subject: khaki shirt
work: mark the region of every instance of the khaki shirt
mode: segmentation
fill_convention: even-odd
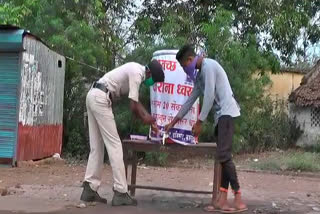
[[[145,66],[139,64],[134,62],[129,62],[110,71],[103,76],[103,77],[99,79],[98,83],[104,84],[110,92],[113,99],[117,99],[128,94],[128,98],[137,102],[139,101],[139,89],[141,84],[145,79]]]

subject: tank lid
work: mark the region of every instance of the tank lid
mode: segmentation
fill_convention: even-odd
[[[166,50],[160,50],[156,51],[153,53],[153,57],[155,57],[163,55],[176,55],[178,51],[179,50],[173,49],[168,49]]]

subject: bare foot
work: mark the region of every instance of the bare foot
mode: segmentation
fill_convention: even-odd
[[[235,194],[234,205],[234,207],[238,210],[246,210],[247,208],[247,206],[242,200],[241,194]]]
[[[219,198],[217,204],[216,202],[215,208],[223,211],[234,211],[235,209],[230,207],[228,202],[227,199],[227,192],[220,192]]]
[[[204,211],[208,212],[212,212],[219,211],[219,209],[216,209],[215,206],[210,204],[210,205],[205,206],[203,209]]]

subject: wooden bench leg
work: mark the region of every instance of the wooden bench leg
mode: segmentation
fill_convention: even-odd
[[[131,183],[130,194],[131,196],[135,196],[135,189],[136,189],[135,187],[136,183],[137,167],[137,153],[138,152],[134,151],[132,153],[132,166],[131,179]]]
[[[222,172],[220,171],[222,171],[220,162],[216,161],[215,160],[214,167],[214,172],[213,185],[213,189],[212,200],[213,204],[215,203],[218,198],[219,191],[221,183]]]
[[[124,146],[123,151],[123,158],[125,167],[125,171],[126,179],[128,178],[128,164],[129,156],[128,151]]]

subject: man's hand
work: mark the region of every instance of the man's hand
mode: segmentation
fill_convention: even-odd
[[[192,132],[195,137],[198,137],[200,135],[202,128],[202,121],[198,120],[194,125],[192,129]]]
[[[170,122],[172,123],[167,124],[165,127],[165,131],[167,134],[169,130],[174,127],[176,123],[180,120],[180,119],[176,117]]]
[[[171,122],[172,123],[170,123],[166,125],[165,125],[164,129],[166,133],[175,125]]]

